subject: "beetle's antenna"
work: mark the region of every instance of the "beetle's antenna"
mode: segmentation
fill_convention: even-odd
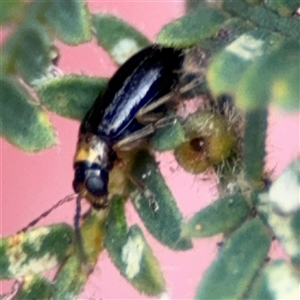
[[[81,262],[85,263],[86,261],[86,257],[83,246],[81,233],[80,230],[80,226],[81,208],[81,199],[82,199],[81,195],[78,194],[76,198],[76,210],[74,218],[74,222],[75,238],[75,244],[77,245],[80,259]]]
[[[74,223],[75,231],[79,231],[80,224],[78,223],[80,223],[81,209],[81,199],[82,199],[80,195],[77,195],[76,200],[76,209],[74,219]]]
[[[54,205],[51,208],[44,212],[38,217],[32,221],[25,227],[21,229],[18,233],[23,232],[25,232],[30,228],[37,224],[39,221],[47,216],[54,210],[65,203],[69,202],[73,200],[74,200],[77,195],[78,194],[71,194],[60,200]]]

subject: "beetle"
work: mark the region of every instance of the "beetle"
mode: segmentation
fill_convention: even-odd
[[[118,158],[117,151],[125,148],[153,133],[155,129],[165,123],[160,113],[164,112],[164,105],[170,98],[170,93],[179,82],[179,71],[183,63],[184,57],[182,50],[176,50],[170,47],[165,47],[155,44],[141,50],[126,61],[117,71],[110,80],[103,96],[98,96],[93,105],[84,118],[80,126],[77,144],[73,162],[74,174],[73,187],[75,194],[70,195],[61,200],[20,231],[24,231],[38,223],[40,219],[45,217],[62,204],[73,200],[76,196],[77,202],[74,222],[78,241],[80,240],[79,227],[79,221],[81,212],[80,201],[83,197],[91,204],[94,209],[99,210],[106,208],[109,204],[108,191],[109,174]],[[149,198],[150,204],[155,211],[155,203]],[[189,90],[189,85],[182,91]]]
[[[94,104],[81,123],[78,141],[74,158],[74,172],[73,188],[80,198],[84,198],[91,204],[93,208],[99,210],[107,207],[109,203],[108,194],[108,188],[109,174],[112,169],[117,158],[118,149],[148,135],[153,132],[153,127],[160,118],[164,107],[160,103],[152,108],[151,105],[172,91],[179,80],[178,72],[183,62],[183,52],[170,47],[164,47],[157,45],[152,45],[136,53],[120,67],[110,80],[103,96],[96,99]],[[147,108],[150,108],[150,114],[146,115]]]

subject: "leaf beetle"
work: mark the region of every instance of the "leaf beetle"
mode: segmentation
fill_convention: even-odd
[[[107,207],[109,203],[108,196],[108,188],[109,174],[117,157],[116,151],[120,145],[129,144],[138,139],[149,135],[152,131],[147,129],[158,120],[151,118],[152,122],[142,122],[146,115],[140,112],[154,103],[164,96],[171,92],[180,79],[178,73],[183,61],[183,52],[170,47],[164,47],[157,45],[151,45],[135,54],[120,67],[110,80],[106,91],[103,96],[96,99],[94,104],[81,123],[76,151],[74,158],[74,174],[73,187],[79,198],[84,198],[97,210]],[[152,111],[157,113],[157,108]]]

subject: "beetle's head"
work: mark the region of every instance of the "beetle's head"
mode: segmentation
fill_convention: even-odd
[[[108,203],[108,174],[107,170],[103,169],[97,164],[90,164],[84,161],[75,163],[74,167],[75,171],[73,183],[73,187],[74,191],[91,203],[94,208],[98,210],[107,207]]]

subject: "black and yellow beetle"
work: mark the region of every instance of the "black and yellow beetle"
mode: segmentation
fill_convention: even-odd
[[[158,45],[152,45],[140,51],[124,63],[109,81],[107,89],[103,96],[96,99],[94,104],[83,120],[79,132],[79,137],[74,162],[75,177],[73,183],[74,190],[80,198],[85,198],[96,209],[101,209],[108,206],[108,188],[109,174],[117,157],[118,148],[122,147],[146,136],[153,132],[152,128],[159,119],[153,118],[147,122],[143,110],[170,92],[178,82],[178,73],[183,61],[183,55],[182,51],[167,47],[162,47]],[[159,104],[158,110],[164,105]]]

